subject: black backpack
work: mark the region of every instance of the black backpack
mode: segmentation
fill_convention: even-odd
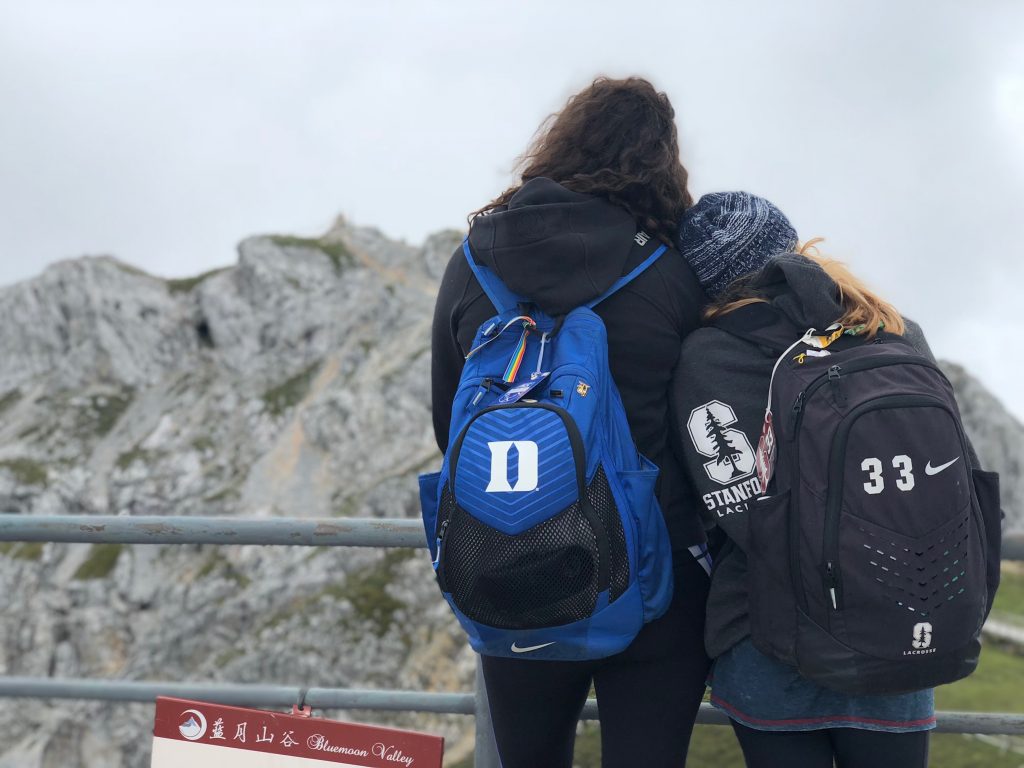
[[[976,668],[980,650],[979,637],[999,580],[1000,520],[998,475],[976,468],[952,388],[942,371],[899,336],[881,333],[871,342],[835,327],[821,336],[801,332],[782,320],[751,331],[740,310],[715,321],[719,327],[780,353],[769,389],[765,426],[757,453],[758,476],[765,492],[750,508],[749,574],[752,642],[761,652],[797,667],[802,676],[824,686],[851,694],[881,694],[918,690],[964,678]]]

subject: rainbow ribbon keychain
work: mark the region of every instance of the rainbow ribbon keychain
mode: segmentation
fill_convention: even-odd
[[[522,333],[518,342],[514,350],[504,374],[503,379],[505,383],[510,384],[514,382],[524,359],[528,337],[531,330],[536,328],[536,324],[531,317],[524,316],[515,319],[522,319]]]

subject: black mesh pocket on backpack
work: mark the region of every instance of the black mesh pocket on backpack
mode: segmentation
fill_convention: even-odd
[[[435,536],[439,536],[444,522],[450,520],[455,510],[455,501],[450,489],[450,482],[446,482],[442,490],[437,517],[437,522],[435,532]]]
[[[625,535],[620,515],[616,505],[603,467],[599,467],[593,480],[587,490],[587,495],[591,505],[601,520],[609,540],[610,561],[609,600],[613,603],[628,587],[630,574]]]
[[[624,533],[604,472],[600,470],[588,489],[588,498],[605,532],[596,532],[578,502],[551,518],[519,534],[505,534],[479,521],[451,500],[450,494],[442,494],[442,507],[449,500],[450,517],[444,540],[441,564],[444,586],[461,612],[474,621],[490,626],[508,629],[529,629],[567,624],[586,618],[593,613],[600,590],[598,534],[608,536],[610,558],[609,567],[611,599],[618,597],[628,585],[629,575]]]

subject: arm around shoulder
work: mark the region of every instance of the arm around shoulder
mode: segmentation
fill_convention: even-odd
[[[455,251],[446,268],[438,293],[433,316],[431,336],[431,392],[433,423],[435,439],[442,453],[447,449],[451,416],[451,408],[465,360],[457,338],[457,333],[462,301],[464,297],[470,272],[460,247]]]

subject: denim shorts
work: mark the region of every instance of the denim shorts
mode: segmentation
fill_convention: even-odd
[[[754,729],[776,731],[801,731],[845,727],[890,732],[907,732],[933,729],[936,725],[933,689],[894,695],[848,695],[824,688],[800,676],[794,668],[759,653],[748,637],[720,656],[715,662],[710,679],[712,705],[723,711],[733,720]]]

